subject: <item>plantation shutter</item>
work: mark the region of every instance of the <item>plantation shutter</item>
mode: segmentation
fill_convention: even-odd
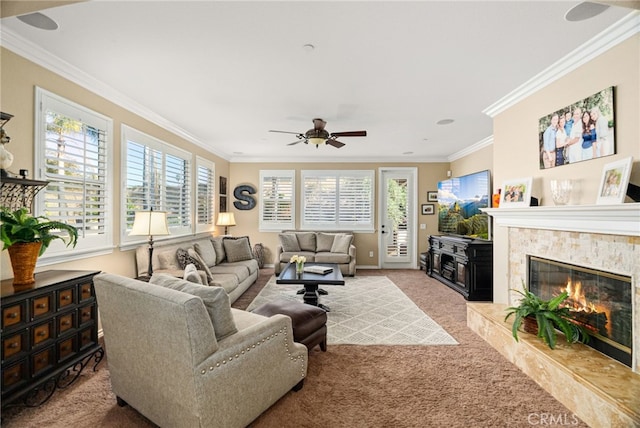
[[[373,189],[374,171],[302,171],[303,191],[302,222],[302,229],[373,230]]]
[[[196,160],[197,165],[196,180],[196,224],[197,232],[213,230],[215,221],[215,176],[213,163],[198,157]]]
[[[278,230],[291,229],[295,228],[295,218],[294,214],[295,210],[294,198],[295,186],[295,171],[272,171],[262,170],[260,173],[260,230]]]
[[[37,178],[50,182],[37,197],[37,214],[46,216],[51,220],[67,223],[77,228],[79,239],[75,249],[66,247],[60,240],[54,240],[43,257],[56,262],[55,258],[68,257],[69,253],[89,253],[93,251],[111,251],[112,241],[112,223],[109,218],[112,195],[108,161],[112,150],[110,146],[113,125],[111,119],[36,87],[36,101],[38,106],[36,124],[35,164]]]

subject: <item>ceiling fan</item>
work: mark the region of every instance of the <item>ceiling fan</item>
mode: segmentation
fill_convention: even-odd
[[[303,142],[306,144],[315,144],[317,149],[322,144],[327,144],[337,148],[342,148],[345,144],[337,140],[338,137],[346,137],[367,136],[367,131],[358,131],[338,132],[330,133],[324,129],[326,124],[326,121],[320,118],[313,119],[314,128],[302,133],[285,131],[271,130],[268,132],[273,132],[293,134],[297,136],[298,140],[286,145],[294,145]]]

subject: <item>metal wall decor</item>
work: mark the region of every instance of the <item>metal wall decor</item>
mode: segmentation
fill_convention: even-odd
[[[240,210],[249,210],[253,209],[256,205],[256,200],[252,195],[256,193],[256,189],[252,186],[248,185],[240,185],[235,188],[233,192],[234,196],[237,200],[233,203],[234,207]]]

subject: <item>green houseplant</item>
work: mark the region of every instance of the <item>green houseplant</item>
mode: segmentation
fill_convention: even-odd
[[[566,291],[555,297],[549,300],[544,300],[527,290],[520,291],[514,290],[523,296],[518,305],[507,308],[507,313],[505,321],[513,314],[512,334],[515,340],[518,341],[518,330],[522,324],[530,320],[537,322],[537,336],[543,340],[551,349],[555,348],[556,342],[557,330],[560,330],[565,336],[568,343],[574,343],[579,341],[585,344],[590,339],[586,329],[582,326],[573,322],[574,316],[573,312],[570,308],[560,305],[569,297]]]
[[[62,239],[67,246],[71,245],[75,247],[78,237],[77,229],[73,226],[62,222],[50,220],[43,216],[32,216],[25,207],[13,211],[4,207],[0,212],[0,239],[3,244],[3,250],[8,249],[14,274],[14,285],[27,285],[35,282],[33,274],[37,258],[44,253],[54,239]],[[68,240],[52,232],[61,231],[68,233]]]

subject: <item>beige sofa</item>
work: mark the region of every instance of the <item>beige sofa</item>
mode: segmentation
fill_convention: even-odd
[[[179,242],[165,243],[158,243],[154,244],[153,261],[153,273],[166,273],[181,278],[188,263],[195,263],[199,268],[203,283],[220,286],[227,292],[232,303],[240,297],[257,279],[259,270],[258,262],[254,259],[248,237],[212,237],[207,236]],[[147,276],[148,264],[148,246],[144,245],[136,248],[137,276]]]
[[[308,355],[306,346],[294,342],[290,317],[277,314],[269,317],[230,308],[228,296],[218,287],[198,285],[164,274],[154,275],[150,283],[102,272],[93,279],[103,330],[111,384],[119,405],[129,405],[160,427],[245,427],[288,392],[300,389],[307,372]],[[159,282],[153,281],[162,275]]]
[[[313,232],[291,231],[283,231],[279,236],[279,244],[276,250],[274,266],[276,275],[278,275],[290,260],[293,255],[297,255],[304,256],[308,262],[327,263],[337,263],[343,275],[351,276],[355,276],[356,270],[356,248],[353,244],[353,232]]]

